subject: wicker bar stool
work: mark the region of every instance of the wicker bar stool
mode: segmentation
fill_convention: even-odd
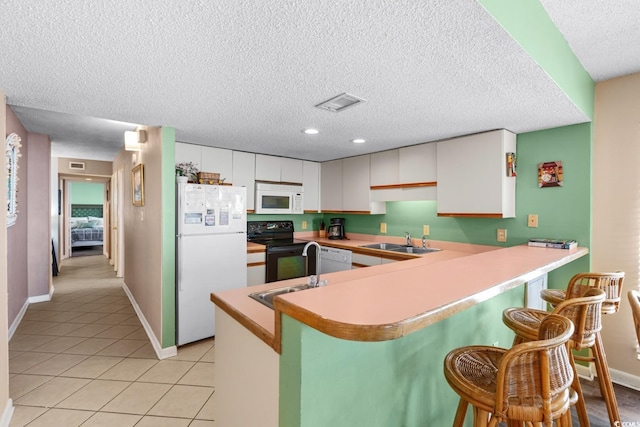
[[[503,420],[510,426],[537,425],[551,426],[555,420],[559,427],[571,427],[571,414],[570,410],[571,396],[570,388],[574,378],[574,373],[572,369],[567,344],[574,331],[574,327],[570,320],[565,317],[551,314],[542,321],[538,333],[538,340],[517,345],[509,349],[487,346],[471,346],[459,348],[448,353],[444,362],[444,374],[450,386],[460,397],[453,427],[463,426],[468,404],[473,406],[474,427],[496,426]]]
[[[577,350],[588,348],[592,350],[603,396],[606,403],[612,426],[615,420],[619,420],[617,406],[606,359],[600,336],[601,324],[601,308],[606,296],[603,290],[595,288],[589,288],[582,297],[568,299],[562,302],[555,307],[553,314],[565,316],[573,322],[575,330],[569,342],[570,349]],[[527,308],[510,308],[503,311],[503,323],[515,332],[514,345],[536,339],[541,323],[550,313],[545,311]],[[581,426],[586,427],[590,425],[582,391],[575,367],[576,356],[570,351],[570,359],[574,374],[572,387],[577,394],[576,408]]]
[[[618,312],[622,293],[623,280],[625,276],[625,272],[603,273],[593,273],[592,272],[575,274],[570,280],[566,290],[552,289],[543,289],[540,294],[542,299],[547,302],[552,306],[555,306],[567,298],[574,298],[583,295],[586,289],[593,287],[601,289],[605,292],[606,298],[602,305],[602,314],[613,314]]]

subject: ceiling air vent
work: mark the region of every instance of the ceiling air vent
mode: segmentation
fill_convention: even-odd
[[[69,169],[72,170],[85,170],[85,163],[83,162],[69,162]]]
[[[315,107],[319,108],[334,112],[339,112],[345,109],[366,101],[366,100],[353,95],[347,93],[343,93],[333,98],[319,104]]]

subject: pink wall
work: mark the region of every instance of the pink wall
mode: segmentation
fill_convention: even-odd
[[[48,295],[52,279],[51,268],[51,229],[50,225],[51,195],[50,188],[51,144],[48,135],[28,132],[28,176],[27,180],[28,186],[27,196],[29,208],[27,218],[29,231],[28,236],[28,258],[27,262],[28,272],[28,297],[35,297]]]
[[[22,146],[20,150],[22,157],[19,158],[17,204],[18,202],[18,216],[15,224],[7,229],[7,247],[8,263],[7,267],[8,285],[8,315],[9,325],[11,325],[28,298],[28,271],[27,266],[28,254],[27,250],[28,246],[27,226],[28,206],[27,188],[28,180],[28,133],[11,109],[7,105],[6,112],[6,134],[17,133],[20,137]]]

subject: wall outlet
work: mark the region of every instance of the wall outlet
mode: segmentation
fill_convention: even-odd
[[[497,241],[500,242],[506,242],[507,240],[507,230],[505,229],[497,229]]]
[[[429,234],[429,225],[423,225],[423,235],[428,236]]]
[[[538,227],[538,215],[536,214],[529,214],[528,217],[528,227],[534,227],[532,228]]]
[[[307,221],[302,221],[302,229],[305,230],[307,229]]]
[[[385,223],[380,223],[380,232],[383,233],[387,233],[387,224]]]

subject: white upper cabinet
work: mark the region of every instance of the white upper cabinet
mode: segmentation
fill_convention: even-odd
[[[270,181],[279,182],[281,179],[281,157],[258,154],[256,154],[255,167],[255,179],[261,181]]]
[[[287,182],[296,183],[302,183],[303,175],[302,160],[279,157],[260,154],[256,154],[256,162],[255,179],[259,181]]]
[[[320,207],[320,163],[308,161],[302,161],[302,180],[304,191],[304,210],[318,212]]]
[[[516,180],[515,176],[507,176],[507,153],[516,153],[516,135],[506,130],[499,130],[452,139],[437,143],[437,210],[439,216],[461,216],[502,218],[515,217],[515,196]]]
[[[395,185],[400,184],[399,177],[399,150],[397,149],[381,152],[370,154],[370,187],[380,186]]]
[[[175,163],[191,162],[201,171],[202,159],[202,146],[198,145],[188,144],[179,142],[175,142]]]
[[[428,143],[413,146],[405,147],[399,149],[399,184],[434,183],[437,181],[437,161],[436,157],[437,143]]]
[[[343,180],[342,209],[345,211],[357,211],[370,212],[370,199],[369,195],[370,191],[370,155],[362,155],[343,159],[343,169],[342,176]]]
[[[247,189],[247,210],[254,210],[255,200],[255,163],[256,155],[252,153],[233,151],[232,156],[232,184],[235,186],[245,186]]]
[[[330,161],[321,163],[321,207],[322,211],[342,211],[343,180],[342,159]]]
[[[232,172],[233,154],[232,150],[210,147],[206,146],[202,146],[202,165],[200,169],[201,172],[218,173],[220,174],[220,180],[224,179],[226,183],[232,183]]]

